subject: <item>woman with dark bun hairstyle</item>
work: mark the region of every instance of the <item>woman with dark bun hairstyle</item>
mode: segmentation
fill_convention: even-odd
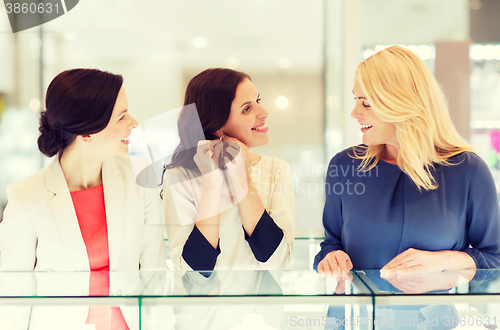
[[[191,79],[186,90],[184,105],[178,120],[180,142],[165,173],[164,206],[167,233],[169,240],[171,258],[176,268],[184,270],[261,269],[283,269],[289,262],[293,246],[295,221],[293,188],[288,164],[279,158],[263,156],[250,152],[250,148],[265,145],[271,140],[266,120],[269,114],[261,101],[260,95],[248,75],[234,70],[219,68],[205,70]]]
[[[147,161],[127,156],[130,132],[138,124],[129,112],[122,76],[92,69],[74,69],[60,73],[49,85],[46,96],[46,110],[41,113],[38,144],[40,151],[48,157],[56,156],[50,164],[33,175],[7,187],[8,202],[0,228],[0,271],[132,271],[165,267],[165,251],[161,228],[161,204],[156,190],[137,186],[132,169],[147,165]]]

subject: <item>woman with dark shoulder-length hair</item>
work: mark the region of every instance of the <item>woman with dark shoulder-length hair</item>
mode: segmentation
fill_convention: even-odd
[[[265,145],[270,141],[269,129],[266,123],[268,112],[261,103],[260,95],[247,74],[233,70],[217,68],[205,70],[190,80],[186,92],[184,106],[178,120],[180,142],[165,173],[164,200],[166,225],[171,257],[176,268],[186,270],[255,269],[282,269],[289,261],[293,245],[294,233],[294,211],[293,188],[288,164],[277,158],[262,156],[250,152],[249,148]]]
[[[326,199],[323,217],[325,239],[313,265],[321,273],[346,273],[351,269],[380,269],[383,276],[390,277],[394,274],[438,272],[450,270],[485,268],[498,268],[500,264],[500,216],[496,188],[488,166],[457,133],[450,119],[445,98],[437,82],[423,61],[408,49],[398,46],[391,46],[366,59],[357,68],[353,92],[356,103],[351,115],[361,126],[363,145],[349,148],[335,155],[331,161],[326,180]],[[356,173],[335,174],[335,169],[350,166],[357,168]],[[358,185],[357,193],[340,192],[339,187],[348,185]]]
[[[155,189],[141,188],[136,184],[131,162],[139,162],[138,166],[147,166],[139,159],[127,157],[130,132],[138,124],[129,112],[122,76],[91,69],[74,69],[60,73],[49,85],[46,96],[46,110],[41,114],[38,144],[40,151],[48,157],[56,156],[48,166],[29,177],[8,186],[7,191],[9,201],[0,224],[0,271],[131,271],[166,267],[164,243],[161,228],[161,202]]]

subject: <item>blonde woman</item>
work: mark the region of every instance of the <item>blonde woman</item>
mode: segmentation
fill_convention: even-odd
[[[362,62],[357,68],[353,92],[356,103],[351,115],[361,126],[363,145],[346,149],[334,156],[330,163],[326,179],[326,200],[323,218],[325,238],[314,264],[319,273],[346,273],[351,269],[381,269],[381,274],[432,272],[453,269],[495,268],[500,266],[500,235],[499,208],[494,181],[486,164],[458,134],[451,123],[443,93],[426,65],[417,55],[403,47],[394,46],[381,51]]]

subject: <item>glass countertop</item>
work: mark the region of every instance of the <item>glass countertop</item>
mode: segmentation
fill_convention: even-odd
[[[250,296],[263,297],[274,296],[278,297],[343,296],[365,296],[369,297],[373,294],[368,287],[352,272],[345,280],[321,275],[312,270],[295,271],[261,271],[240,271],[188,272],[170,271],[108,272],[6,272],[0,273],[0,298],[75,297],[153,297],[226,296],[237,297]],[[109,285],[109,293],[96,293],[95,286]]]
[[[11,329],[12,322],[23,323],[22,329],[32,329],[32,325],[40,325],[39,329],[78,329],[71,324],[85,325],[89,311],[99,306],[103,309],[120,308],[130,329],[236,329],[243,324],[248,325],[245,329],[264,329],[260,324],[273,325],[272,329],[337,329],[344,324],[359,330],[414,328],[419,329],[448,329],[459,327],[476,329],[478,324],[491,329],[500,326],[500,269],[489,270],[447,271],[438,273],[386,276],[381,275],[379,270],[355,270],[343,277],[325,277],[312,270],[183,272],[177,271],[99,272],[0,272],[0,328]],[[54,321],[61,326],[54,328]]]
[[[200,296],[377,296],[434,295],[444,294],[449,295],[500,295],[500,268],[490,270],[473,270],[447,271],[436,273],[385,276],[380,274],[380,270],[358,270],[350,272],[345,278],[324,276],[312,270],[256,271],[251,270],[202,272],[158,271],[119,272],[0,272],[0,298],[17,297],[84,297],[88,296],[125,297],[161,297],[174,296],[179,297]],[[92,286],[104,284],[109,285],[109,294],[90,294]]]

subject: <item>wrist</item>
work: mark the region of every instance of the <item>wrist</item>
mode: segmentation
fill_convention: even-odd
[[[204,191],[215,194],[220,194],[220,193],[222,190],[222,183],[217,182],[213,181],[204,181],[203,184],[203,191]]]
[[[443,269],[453,269],[457,270],[462,269],[475,269],[476,265],[474,260],[467,252],[450,250],[441,252],[445,254],[445,261],[443,264]]]
[[[205,174],[202,174],[203,185],[212,187],[221,186],[224,180],[222,176],[222,173],[219,172],[221,171],[217,169]]]

